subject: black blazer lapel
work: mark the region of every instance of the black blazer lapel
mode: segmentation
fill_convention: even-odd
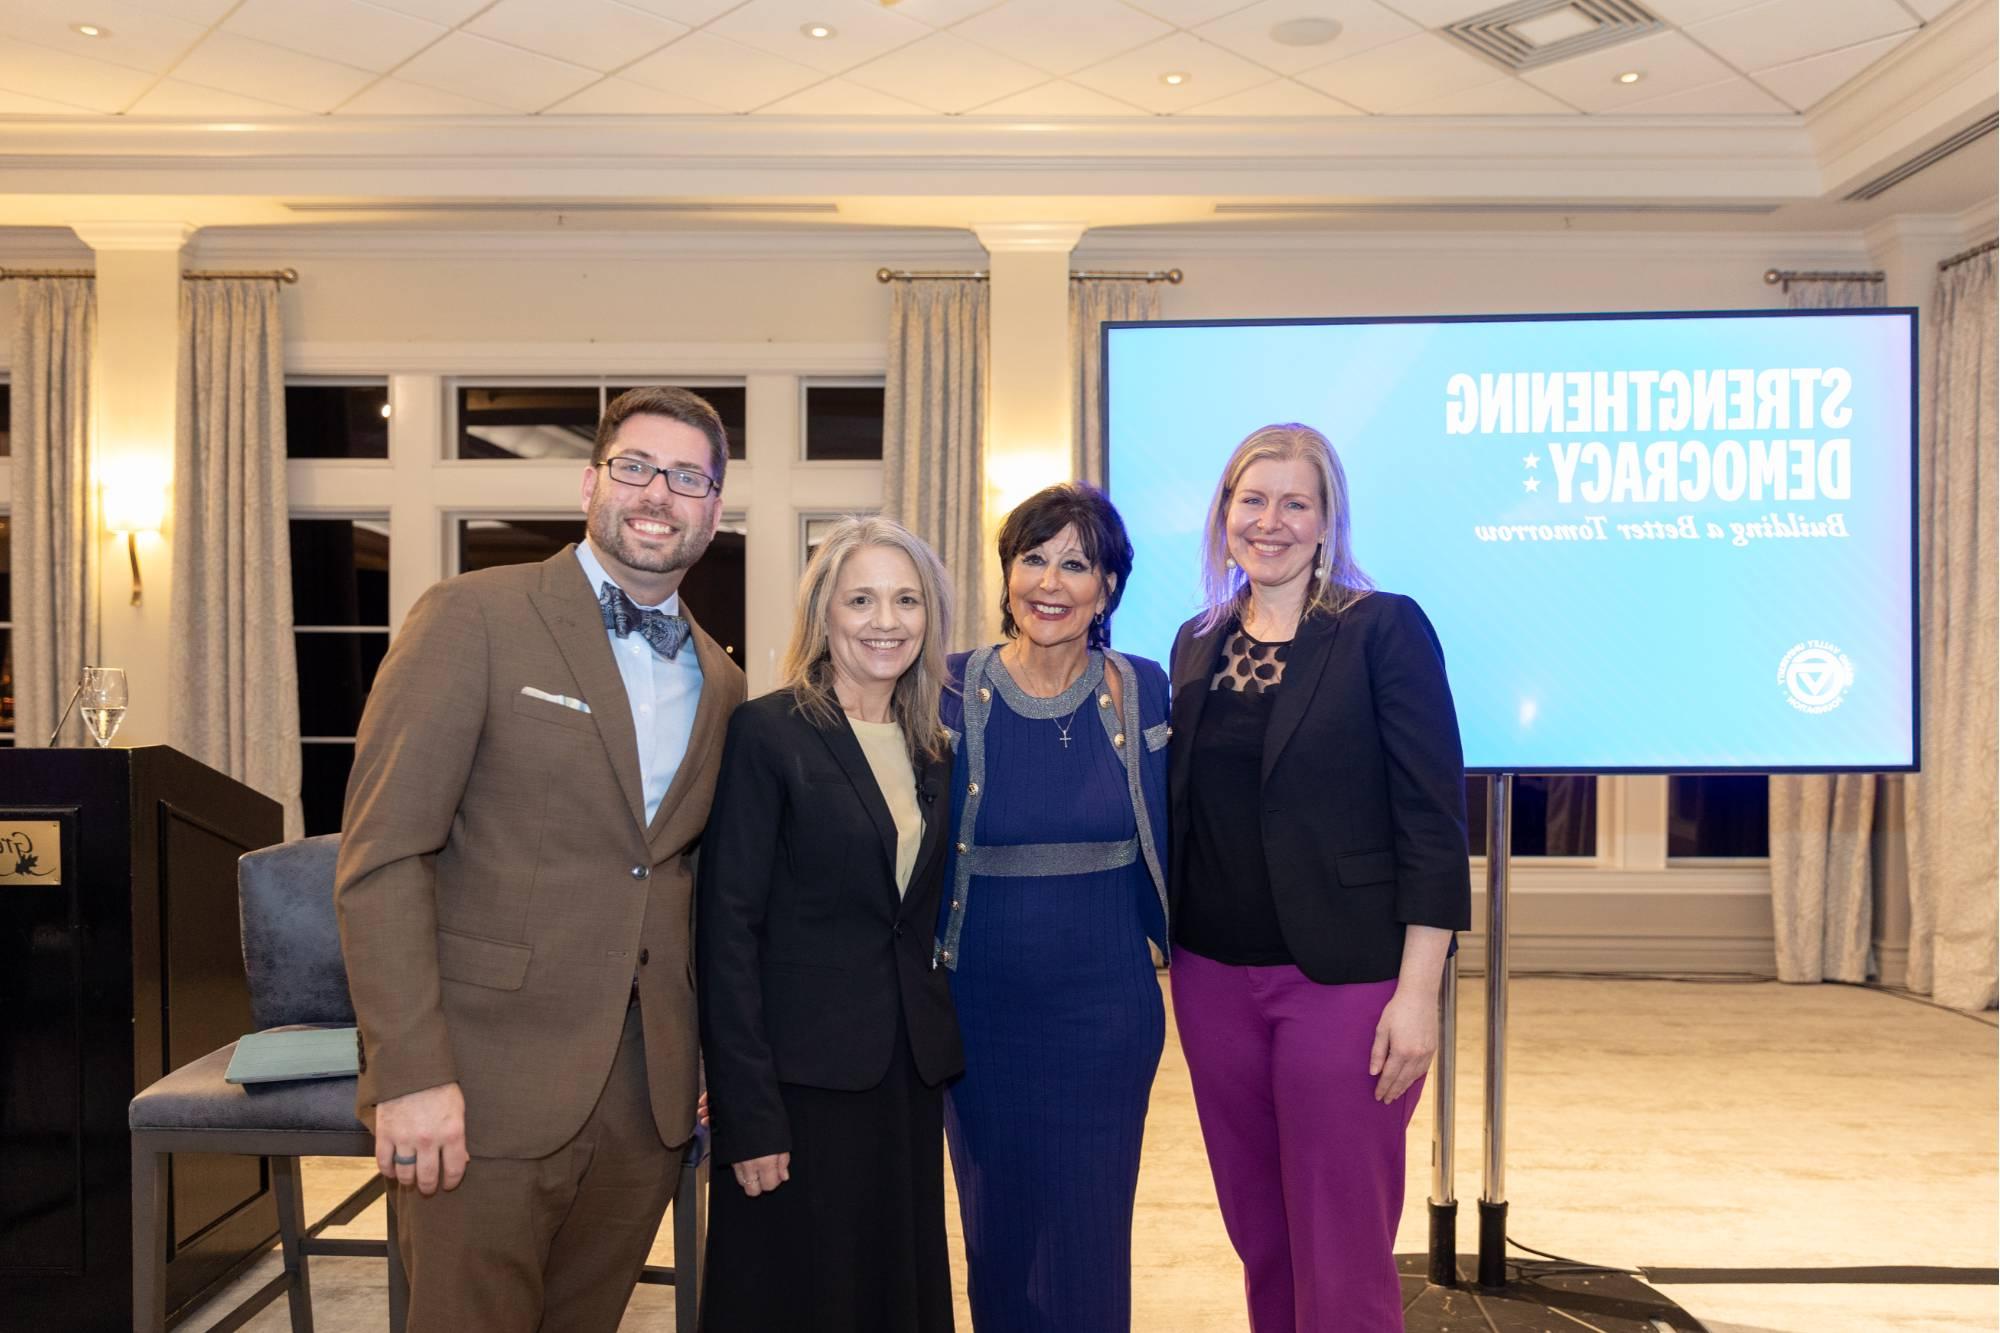
[[[922,839],[912,869],[911,888],[923,883],[935,857],[942,857],[945,837],[950,825],[950,805],[947,795],[951,773],[951,760],[948,753],[946,757],[926,762],[917,775],[918,801],[923,823]],[[908,913],[912,908],[936,914],[936,902],[931,900],[927,908],[917,900],[927,896],[907,891],[903,894],[899,915]]]
[[[898,838],[897,831],[873,771],[843,713],[835,726],[820,726],[815,728],[855,789],[877,830],[884,859],[884,867],[892,896],[894,892],[893,878]]]
[[[1209,680],[1219,641],[1229,626],[1227,622],[1206,633],[1189,636],[1170,665],[1171,692],[1170,721],[1173,734],[1184,739],[1184,745],[1192,747],[1208,692]],[[1179,809],[1184,801],[1190,764],[1170,764],[1169,799],[1171,808]]]
[[[1304,718],[1329,660],[1331,646],[1339,628],[1341,617],[1312,613],[1300,620],[1286,663],[1282,686],[1278,689],[1265,735],[1259,784],[1268,783],[1277,760]]]
[[[531,597],[576,680],[597,727],[636,825],[643,828],[646,821],[635,729],[631,713],[631,703],[605,633],[600,608],[572,546],[566,546],[543,564],[541,583]]]

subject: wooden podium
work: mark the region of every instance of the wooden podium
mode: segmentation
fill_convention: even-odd
[[[131,1327],[131,1241],[127,1105],[135,1092],[177,1067],[236,1039],[252,1027],[239,938],[236,860],[283,837],[280,805],[167,746],[135,749],[0,749],[0,1305],[6,1326],[81,1333]],[[205,1295],[255,1259],[277,1235],[275,1204],[261,1159],[182,1154],[171,1165],[166,1283],[170,1313]]]

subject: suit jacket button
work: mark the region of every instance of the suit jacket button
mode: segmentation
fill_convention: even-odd
[[[968,851],[968,845],[964,842],[959,842],[955,844],[955,849],[957,853],[963,855]]]
[[[893,926],[893,936],[900,939],[904,933],[904,928],[903,923],[899,922]]]
[[[650,877],[651,867],[644,865],[636,865],[631,868],[630,873],[633,878],[639,880],[644,880]]]
[[[969,782],[967,788],[968,795],[977,795],[979,791],[979,785],[975,782]]]
[[[649,950],[642,948],[638,954],[638,963],[642,966],[646,965],[649,961]]]

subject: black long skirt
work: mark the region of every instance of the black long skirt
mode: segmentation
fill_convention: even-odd
[[[924,1086],[900,1029],[888,1073],[874,1089],[848,1093],[781,1083],[792,1139],[789,1181],[754,1199],[745,1195],[728,1166],[717,1163],[711,1173],[708,1242],[701,1314],[702,1333],[950,1333],[954,1326],[948,1251],[944,1227],[942,1089]]]

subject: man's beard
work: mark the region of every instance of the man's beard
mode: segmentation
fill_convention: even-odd
[[[615,506],[598,502],[587,513],[587,529],[602,551],[629,568],[648,573],[671,573],[689,568],[701,558],[712,540],[713,533],[697,525],[688,525],[669,515],[655,515],[642,510],[621,511]],[[678,540],[664,549],[642,547],[623,524],[626,516],[653,518],[680,526]]]

